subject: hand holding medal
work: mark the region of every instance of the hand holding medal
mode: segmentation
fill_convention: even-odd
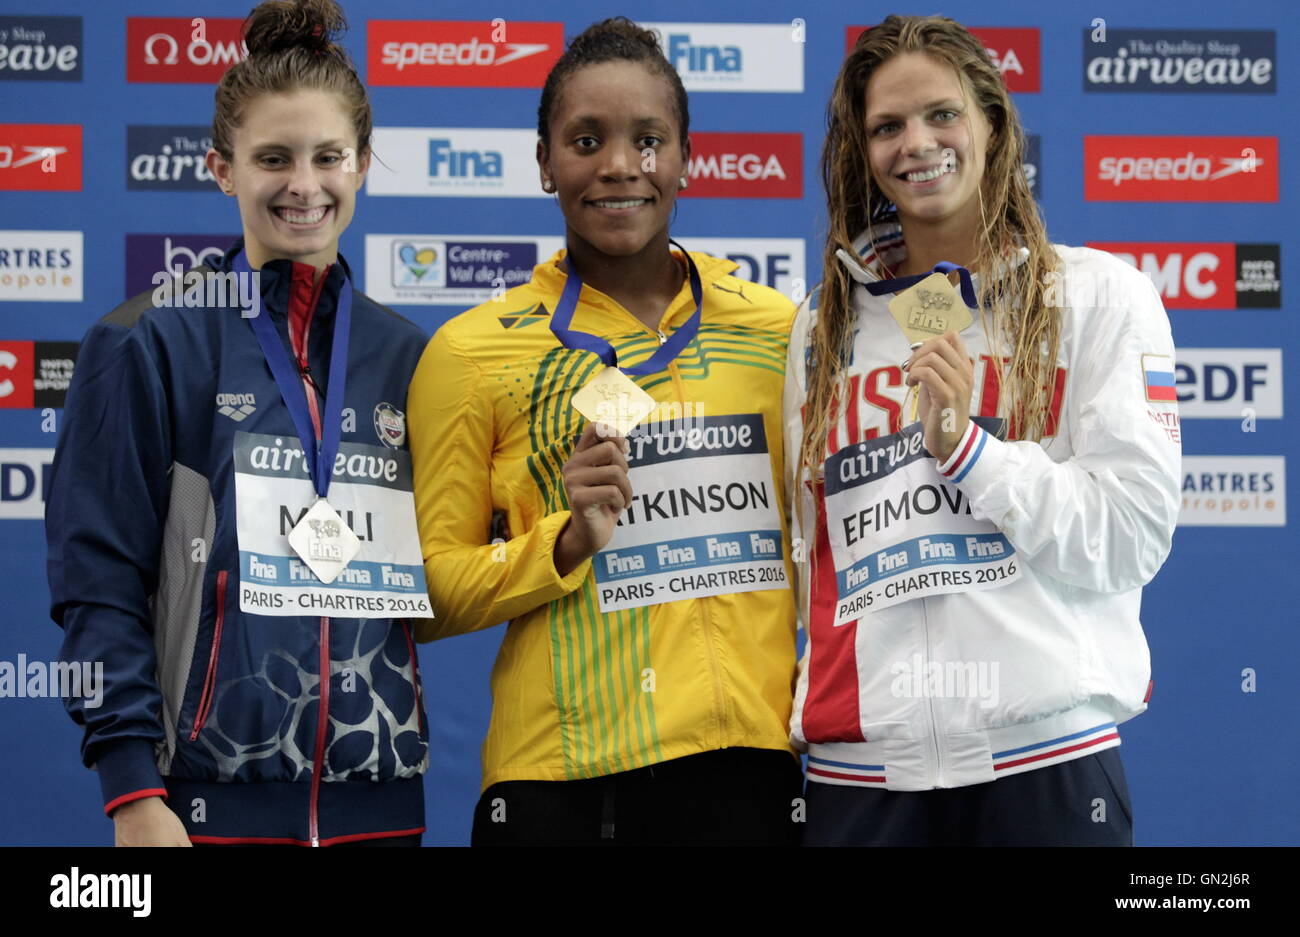
[[[910,343],[913,353],[902,366],[907,387],[916,389],[917,395],[911,409],[909,423],[919,418],[924,424],[924,440],[927,451],[942,462],[951,455],[969,423],[970,400],[973,387],[973,368],[958,334],[973,322],[971,310],[978,306],[969,272],[959,265],[943,262],[935,266],[930,274],[878,281],[867,285],[868,292],[877,295],[907,287],[889,302],[889,309]],[[955,271],[960,275],[961,293],[948,281],[948,274]]]

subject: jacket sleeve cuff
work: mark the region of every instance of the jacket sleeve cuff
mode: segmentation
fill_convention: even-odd
[[[938,464],[938,471],[948,482],[961,485],[970,495],[974,503],[997,476],[998,469],[1007,457],[1008,444],[998,439],[971,420],[962,438],[948,459]]]
[[[565,510],[548,516],[542,519],[539,525],[542,529],[541,544],[550,558],[548,567],[554,581],[554,587],[560,590],[560,596],[566,595],[582,585],[592,567],[592,558],[585,559],[564,577],[560,575],[554,564],[554,552],[557,541],[571,517],[571,511]]]
[[[156,765],[153,742],[142,739],[129,739],[114,744],[102,752],[95,766],[99,774],[106,815],[125,803],[151,796],[166,796],[166,790]]]

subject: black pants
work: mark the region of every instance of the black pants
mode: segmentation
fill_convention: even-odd
[[[598,778],[567,781],[513,781],[494,784],[483,793],[475,809],[472,845],[796,845],[800,826],[794,820],[796,801],[801,795],[802,777],[798,762],[789,752],[753,749],[726,749],[693,755],[642,768]]]
[[[907,792],[809,782],[806,789],[807,818],[803,845],[918,846],[1132,846],[1132,815],[1127,785],[1117,747],[1088,756],[968,787]]]

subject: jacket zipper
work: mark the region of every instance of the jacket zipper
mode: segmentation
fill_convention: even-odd
[[[943,757],[940,744],[934,694],[926,693],[928,704],[930,719],[931,736],[934,747],[936,763],[936,786],[943,787],[944,773]],[[928,667],[931,660],[931,648],[927,599],[921,598],[923,614],[925,641],[925,659],[922,666]]]
[[[317,729],[309,805],[309,834],[312,847],[318,847],[320,843],[318,820],[318,802],[323,764],[326,732],[328,727],[329,688],[330,680],[329,629],[329,619],[323,616],[320,620],[320,652],[319,656],[320,686]]]
[[[228,572],[224,570],[217,573],[216,584],[214,633],[207,670],[193,726],[189,738],[190,742],[196,740],[207,719],[214,694],[215,680],[224,619],[225,601]]]

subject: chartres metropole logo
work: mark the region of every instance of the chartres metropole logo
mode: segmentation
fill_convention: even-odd
[[[491,21],[369,20],[367,27],[368,84],[382,86],[483,87],[541,88],[549,71],[564,51],[563,23],[496,19]]]
[[[1038,28],[1028,27],[969,27],[969,31],[982,42],[991,60],[1002,76],[1008,91],[1023,93],[1036,93],[1040,91],[1040,32]],[[868,26],[847,26],[846,31],[846,52],[851,51],[863,31],[872,27]]]
[[[1090,136],[1084,138],[1085,198],[1090,201],[1274,202],[1278,200],[1279,181],[1278,138],[1262,136]]]

